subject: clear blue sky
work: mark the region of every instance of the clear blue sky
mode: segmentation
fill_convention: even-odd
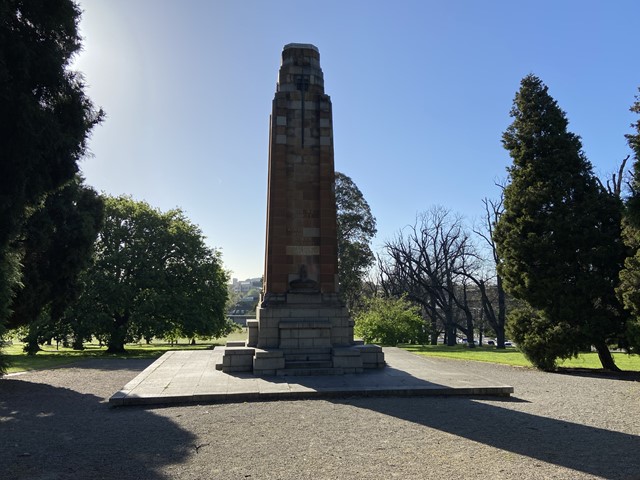
[[[201,227],[210,245],[221,249],[225,266],[239,279],[261,275],[263,270],[268,151],[268,123],[282,48],[286,43],[311,43],[319,47],[326,91],[333,99],[335,168],[351,177],[363,192],[378,222],[377,248],[422,211],[439,204],[465,216],[471,222],[482,214],[481,198],[498,196],[494,181],[505,178],[510,159],[501,145],[501,134],[510,123],[509,110],[522,77],[532,72],[543,80],[570,120],[570,130],[582,137],[584,149],[597,174],[609,175],[629,152],[624,136],[636,118],[628,110],[640,85],[637,24],[640,14],[640,0],[441,1],[363,0],[270,1],[260,0],[79,0],[84,12],[81,27],[85,49],[73,66],[84,73],[91,98],[108,113],[104,124],[96,128],[89,145],[94,155],[81,164],[88,183],[100,191],[115,195],[126,194],[164,210],[180,206],[192,221]]]

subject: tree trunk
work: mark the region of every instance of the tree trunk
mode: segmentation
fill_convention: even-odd
[[[468,348],[476,348],[474,333],[474,329],[473,318],[470,311],[468,309],[465,313],[466,317],[466,324],[467,344]]]
[[[495,329],[496,333],[496,341],[498,349],[505,349],[505,335],[506,313],[506,295],[503,286],[502,279],[498,274],[497,279],[498,307],[498,313],[497,324]]]
[[[502,328],[496,328],[496,348],[501,349],[505,349],[505,334],[504,327]]]
[[[430,326],[429,341],[430,345],[437,345],[439,334],[436,317],[432,316],[430,320]]]
[[[601,363],[603,368],[606,370],[617,372],[621,371],[619,367],[617,367],[609,349],[605,342],[598,342],[595,346],[598,353],[599,359]]]
[[[431,320],[431,345],[437,345],[438,343],[439,331],[437,318],[435,314],[435,301],[431,295],[429,303],[429,309]],[[445,335],[446,338],[446,332]]]
[[[124,344],[118,344],[110,342],[108,342],[108,347],[105,353],[114,354],[119,354],[126,353],[126,351],[124,347]]]
[[[128,319],[128,314],[114,315],[114,325],[107,341],[107,347],[106,353],[125,353],[125,345],[127,333]]]
[[[451,320],[446,326],[447,333],[446,336],[446,345],[449,346],[454,346],[457,344],[456,339],[456,329],[455,325]]]
[[[38,341],[39,334],[37,327],[32,323],[29,327],[29,331],[25,340],[25,344],[22,350],[29,355],[36,355],[37,352],[41,350]]]
[[[72,347],[73,350],[84,350],[83,337],[80,335],[76,335],[73,340]]]
[[[41,350],[36,338],[28,338],[28,342],[24,345],[23,350],[28,355],[33,356],[31,355],[36,355],[37,352]]]

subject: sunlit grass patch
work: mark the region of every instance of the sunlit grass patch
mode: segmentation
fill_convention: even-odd
[[[402,345],[402,349],[421,355],[456,359],[461,360],[469,360],[504,364],[516,366],[531,366],[531,364],[518,350],[513,347],[508,347],[504,350],[500,350],[490,346],[485,346],[471,349],[464,345],[457,345],[449,347],[442,345]]]
[[[10,365],[6,373],[15,373],[24,371],[54,368],[93,358],[155,358],[170,350],[197,350],[210,349],[218,345],[224,345],[227,340],[245,340],[247,336],[246,332],[238,332],[223,338],[207,340],[198,340],[195,345],[191,345],[188,339],[181,339],[176,343],[172,344],[163,339],[155,339],[151,344],[141,343],[129,344],[125,345],[126,352],[122,354],[106,354],[106,346],[101,346],[96,342],[84,343],[85,350],[74,350],[70,348],[43,345],[36,355],[26,355],[23,351],[23,343],[15,341],[11,344],[3,346],[2,351],[7,357]]]
[[[401,345],[402,348],[418,355],[494,363],[526,367],[532,367],[532,365],[517,348],[508,347],[502,351],[492,346],[483,346],[472,349],[463,344],[450,347],[442,345],[433,346],[429,345]],[[578,357],[558,362],[558,367],[573,368],[602,369],[597,353],[582,353]],[[613,355],[617,366],[626,371],[640,371],[640,355],[629,355],[616,351]]]

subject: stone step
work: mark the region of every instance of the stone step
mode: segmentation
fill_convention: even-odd
[[[277,370],[276,373],[277,376],[307,376],[330,375],[344,375],[344,370],[340,368],[333,368],[288,368]]]
[[[322,354],[331,355],[332,351],[332,347],[310,347],[308,348],[282,348],[280,349],[285,356],[301,354]]]
[[[317,361],[290,361],[287,359],[285,359],[285,369],[317,369],[332,368],[333,365],[331,360]]]
[[[284,356],[287,362],[313,361],[331,361],[331,354],[323,354],[325,353],[317,354],[306,354],[302,353],[300,354],[285,354]]]

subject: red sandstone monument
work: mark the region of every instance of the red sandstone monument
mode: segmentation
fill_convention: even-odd
[[[220,368],[226,372],[252,371],[257,375],[302,375],[360,373],[366,368],[384,367],[384,356],[380,347],[354,341],[352,321],[338,294],[336,205],[334,191],[334,167],[332,109],[330,97],[324,93],[324,81],[318,49],[311,44],[294,44],[284,46],[270,122],[270,135],[265,266],[262,297],[257,310],[257,319],[247,322],[249,337],[245,344],[228,344]]]

